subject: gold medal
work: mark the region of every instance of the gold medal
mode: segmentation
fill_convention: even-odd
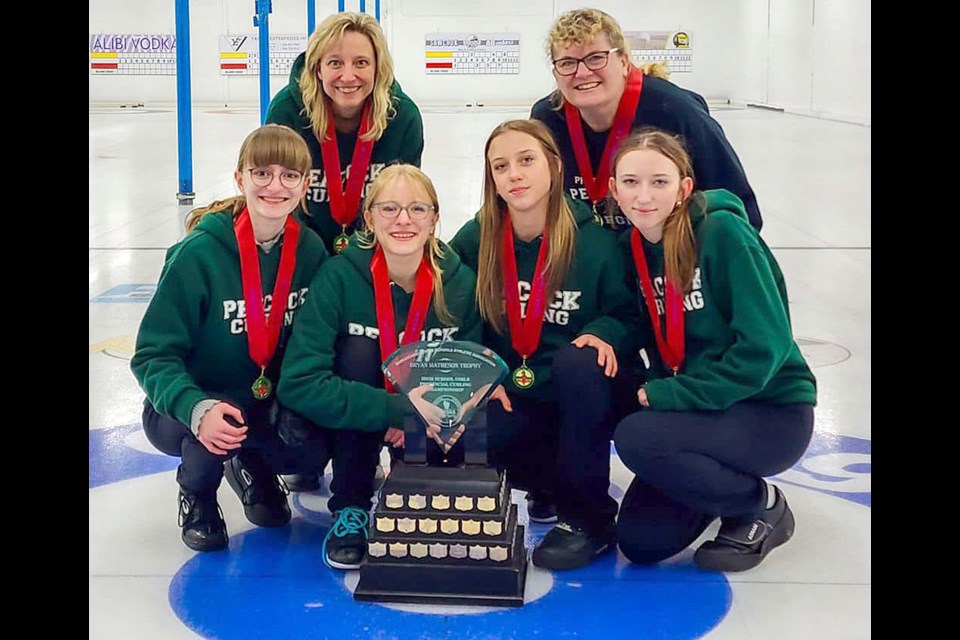
[[[342,233],[334,239],[333,246],[334,249],[337,254],[341,253],[349,244],[349,238],[346,234]]]
[[[521,389],[529,389],[534,383],[535,376],[532,369],[526,366],[524,358],[524,363],[512,373],[512,379],[515,385],[516,386]]]
[[[269,397],[272,391],[272,384],[268,378],[264,374],[264,369],[261,369],[261,375],[256,378],[251,386],[252,393],[255,399],[259,400],[263,400]]]
[[[596,225],[603,227],[604,223],[602,216],[598,212],[596,207],[596,203],[593,203],[592,207],[593,213],[593,220]]]

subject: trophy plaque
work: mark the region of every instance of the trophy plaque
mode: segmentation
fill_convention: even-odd
[[[398,391],[410,399],[418,413],[405,423],[404,461],[396,461],[378,494],[378,500],[371,516],[367,555],[360,567],[360,578],[353,597],[360,601],[508,606],[522,607],[527,565],[523,526],[517,523],[517,507],[510,502],[511,490],[503,474],[486,465],[485,405],[489,396],[506,377],[509,370],[500,357],[484,346],[466,341],[416,342],[398,349],[383,365],[384,372]],[[433,426],[427,437],[427,425]]]

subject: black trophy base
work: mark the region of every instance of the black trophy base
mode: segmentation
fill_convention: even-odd
[[[524,545],[524,527],[518,524],[512,548],[510,564],[502,566],[468,566],[434,565],[407,563],[372,563],[368,557],[360,571],[360,577],[353,598],[359,601],[424,604],[439,604],[485,606],[521,607],[523,603],[527,565],[526,551]]]

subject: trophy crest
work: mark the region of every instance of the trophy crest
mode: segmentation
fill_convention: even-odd
[[[426,449],[431,445],[424,434],[430,433],[429,440],[438,447],[442,456],[446,456],[466,432],[470,435],[465,440],[465,463],[486,464],[486,439],[485,420],[470,424],[474,417],[485,405],[489,397],[508,375],[509,369],[500,357],[487,347],[468,341],[420,341],[401,347],[383,363],[383,372],[397,390],[409,398],[423,424],[405,424],[405,461],[409,463],[424,462],[428,456]]]
[[[510,486],[503,473],[487,465],[485,405],[493,391],[506,379],[509,369],[498,355],[484,346],[468,341],[427,342],[421,341],[400,348],[383,363],[383,371],[397,391],[408,397],[418,413],[405,421],[403,461],[396,461],[379,492],[379,499],[371,520],[367,555],[362,563],[354,598],[361,601],[484,605],[522,607],[527,567],[523,525],[518,523],[517,508],[510,500]],[[462,452],[463,464],[453,453]]]

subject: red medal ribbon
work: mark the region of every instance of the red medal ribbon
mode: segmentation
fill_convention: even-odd
[[[661,330],[660,316],[657,310],[652,284],[648,269],[639,231],[635,226],[631,233],[631,247],[634,261],[639,277],[650,319],[654,329],[657,346],[662,359],[672,371],[676,375],[683,361],[685,353],[683,296],[665,276],[666,341]]]
[[[548,248],[548,235],[545,229],[543,234],[531,285],[531,291],[527,302],[525,318],[521,319],[519,292],[518,286],[519,280],[514,244],[514,238],[509,211],[505,215],[502,236],[502,272],[504,284],[504,295],[511,337],[511,343],[515,351],[525,360],[532,355],[539,345],[546,307],[546,276],[544,267]]]
[[[370,110],[372,104],[367,100],[362,113],[361,124],[352,157],[345,195],[340,178],[340,161],[334,121],[331,109],[326,131],[327,139],[320,142],[322,160],[325,173],[331,213],[334,220],[344,228],[352,223],[359,213],[359,204],[365,176],[369,167],[374,140],[363,140],[363,136],[371,126]]]
[[[569,102],[565,100],[565,113],[567,126],[578,167],[588,194],[595,207],[608,194],[608,182],[610,175],[610,160],[613,152],[630,130],[634,119],[642,90],[643,74],[639,69],[631,66],[624,92],[621,96],[614,119],[605,144],[596,178],[594,176],[588,153],[579,110]]]
[[[247,338],[250,358],[261,368],[261,373],[266,369],[276,349],[286,309],[286,302],[290,289],[296,262],[296,249],[301,229],[291,214],[286,220],[279,267],[274,288],[269,318],[265,317],[258,251],[248,210],[246,206],[233,223],[239,250],[242,284],[247,316]]]
[[[371,261],[370,268],[373,280],[381,358],[384,363],[398,348],[398,341],[395,326],[395,318],[387,265],[382,248],[378,246]],[[418,267],[413,297],[405,325],[402,346],[418,341],[423,328],[433,293],[433,272],[425,256]],[[389,379],[385,377],[385,387],[388,392],[393,392],[394,388]]]

